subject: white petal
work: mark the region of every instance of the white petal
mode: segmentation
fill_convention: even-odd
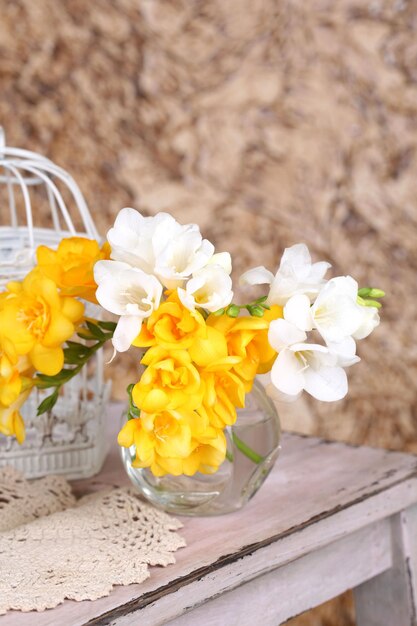
[[[128,350],[139,333],[142,325],[142,318],[137,316],[122,316],[119,320],[114,333],[112,341],[114,348],[119,352],[124,352]]]
[[[358,290],[358,283],[353,277],[349,276],[340,276],[332,279],[325,285],[332,285],[336,288],[336,293],[347,295],[356,302],[357,298]]]
[[[117,282],[113,280],[103,280],[98,286],[96,293],[97,300],[102,307],[108,311],[116,315],[123,315],[125,312],[125,300],[120,292],[120,288]]]
[[[284,319],[294,325],[301,330],[308,331],[312,330],[313,326],[313,321],[311,311],[310,299],[305,295],[298,294],[289,299],[284,308]]]
[[[120,210],[118,214],[114,223],[114,228],[117,229],[122,228],[128,231],[138,232],[143,224],[144,218],[139,211],[133,208],[127,207]]]
[[[279,352],[289,345],[296,343],[304,342],[306,338],[306,333],[283,319],[272,320],[270,324],[268,334],[268,340],[271,346],[278,352]]]
[[[295,343],[290,346],[291,350],[295,352],[311,352],[315,353],[316,352],[327,355],[330,354],[329,348],[320,344],[306,343]]]
[[[218,253],[214,254],[208,262],[208,264],[215,264],[221,266],[230,276],[232,269],[232,262],[230,253],[226,252],[221,252],[223,253]]]
[[[327,402],[338,401],[346,396],[348,389],[347,377],[344,369],[340,367],[331,367],[325,366],[318,369],[308,367],[304,373],[304,389],[316,399]]]
[[[102,281],[119,272],[125,270],[131,269],[131,266],[128,264],[123,262],[110,260],[102,260],[95,263],[94,268],[94,278],[95,282],[99,285]]]
[[[196,303],[194,298],[192,294],[189,294],[185,289],[178,287],[177,290],[178,296],[181,302],[188,310],[193,311],[194,311],[196,307]]]
[[[361,321],[353,334],[353,337],[358,340],[362,339],[366,337],[379,325],[380,321],[378,310],[376,307],[366,307],[359,305],[362,310],[361,313]]]
[[[327,262],[319,262],[312,264],[311,269],[309,273],[309,279],[314,282],[320,283],[323,279],[327,271],[331,266],[331,264]]]
[[[348,367],[357,363],[361,360],[356,354],[356,343],[352,337],[348,337],[343,341],[338,343],[332,342],[326,343],[330,351],[337,356],[337,364],[342,367]]]
[[[271,284],[274,278],[273,274],[263,266],[259,266],[249,270],[241,275],[239,282],[242,285],[250,285],[267,284]]]
[[[303,365],[293,352],[287,349],[283,349],[279,354],[273,365],[271,372],[271,379],[272,383],[277,389],[283,393],[291,396],[300,394],[304,387],[304,382]]]
[[[311,256],[307,245],[303,243],[299,243],[285,249],[283,254],[281,260],[280,266],[287,264],[291,265],[294,268],[298,269],[311,265]]]

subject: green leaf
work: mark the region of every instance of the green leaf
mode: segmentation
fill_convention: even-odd
[[[88,329],[93,336],[95,338],[101,340],[105,339],[106,337],[105,333],[101,329],[98,325],[92,322],[87,320],[86,323]]]
[[[59,373],[54,376],[47,376],[40,374],[37,375],[37,379],[48,386],[59,386],[69,380],[73,375],[73,370],[68,368],[64,368]]]
[[[69,348],[75,349],[73,350],[88,351],[89,349],[87,345],[81,343],[68,340],[67,339],[66,344]]]
[[[72,342],[67,342],[67,347],[64,348],[64,359],[65,363],[78,365],[88,359],[91,353],[91,349],[85,345],[80,343]]]
[[[128,415],[128,419],[140,418],[140,410],[132,405],[130,405],[129,408]]]
[[[41,381],[49,385],[50,386],[55,384],[56,382],[56,376],[50,376],[42,374],[37,374],[37,375],[36,379]]]
[[[56,389],[52,395],[46,397],[40,404],[37,410],[37,414],[38,416],[42,414],[51,410],[55,405],[58,399],[58,389]]]
[[[97,323],[99,326],[105,330],[113,332],[115,331],[117,324],[116,322],[108,321],[98,321]]]
[[[135,385],[132,383],[133,384],[129,384],[126,390],[128,394],[129,398],[128,419],[129,420],[131,419],[140,417],[140,410],[135,404],[133,400],[132,393],[133,389]]]
[[[71,348],[64,348],[63,353],[64,351],[64,363],[71,365],[78,365],[84,362],[88,355],[88,352],[84,352],[80,353],[80,352]]]

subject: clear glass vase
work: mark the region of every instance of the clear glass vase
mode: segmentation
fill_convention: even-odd
[[[216,473],[209,475],[198,473],[193,476],[172,476],[156,477],[147,469],[139,469],[132,466],[136,448],[121,448],[122,460],[127,473],[133,484],[148,501],[166,511],[180,515],[199,516],[218,515],[238,510],[255,495],[265,480],[277,459],[280,448],[280,424],[278,414],[273,403],[267,395],[261,383],[255,380],[253,389],[246,397],[246,408],[238,410],[236,425],[226,428],[227,448],[227,457]],[[123,424],[126,420],[126,413],[122,416]]]

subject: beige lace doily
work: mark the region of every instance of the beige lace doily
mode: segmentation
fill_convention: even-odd
[[[37,518],[42,517],[75,505],[76,501],[71,491],[71,485],[61,476],[50,476],[31,482],[24,479],[20,472],[9,466],[0,469],[0,532],[8,530],[29,522]]]
[[[141,501],[133,491],[126,487],[93,494],[80,499],[72,508],[57,512],[0,534],[0,615],[11,609],[26,611],[53,608],[65,599],[82,600],[93,600],[109,594],[113,586],[139,583],[149,577],[148,565],[167,565],[175,562],[173,552],[186,545],[184,541],[175,531],[183,525],[177,520]]]

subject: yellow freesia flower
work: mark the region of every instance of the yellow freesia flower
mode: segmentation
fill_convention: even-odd
[[[95,295],[97,285],[94,280],[93,267],[98,260],[110,259],[110,246],[106,242],[101,248],[97,241],[81,237],[71,237],[63,239],[55,250],[42,245],[38,247],[37,252],[38,267],[42,274],[53,281],[60,290],[62,295],[81,297],[93,303],[97,303]]]
[[[190,421],[190,415],[186,412],[181,413],[173,411],[164,411],[156,414],[141,413],[141,418],[128,420],[119,433],[118,438],[119,445],[125,447],[135,446],[136,456],[132,466],[141,468],[149,467],[154,475],[158,476],[168,473],[178,475],[182,473],[180,459],[185,458],[191,454],[193,448]],[[191,420],[195,419],[191,414]]]
[[[248,316],[235,318],[231,318],[226,315],[218,316],[210,315],[206,322],[208,326],[216,329],[224,335],[227,343],[229,355],[240,357],[240,362],[234,366],[234,370],[245,382],[246,392],[250,391],[255,377],[257,373],[264,373],[270,370],[277,355],[276,351],[271,347],[268,341],[268,332],[270,321],[283,316],[282,307],[276,305],[266,311],[262,318]]]
[[[191,454],[186,459],[182,460],[182,473],[191,476],[198,472],[205,474],[212,474],[216,472],[225,459],[227,445],[224,430],[211,428],[206,430],[206,437],[202,436]]]
[[[7,291],[0,308],[0,326],[2,335],[10,339],[15,348],[18,355],[27,355],[30,362],[36,370],[48,375],[56,375],[62,368],[64,360],[62,344],[73,335],[76,325],[82,320],[84,309],[83,304],[74,298],[61,296],[54,282],[35,269],[27,275],[23,282],[12,282],[7,285]]]
[[[155,413],[167,409],[178,409],[191,410],[195,409],[201,404],[203,392],[199,372],[193,364],[189,353],[185,350],[167,350],[159,346],[154,346],[146,351],[141,363],[147,366],[138,383],[134,386],[132,394],[136,406],[148,413]]]
[[[132,344],[139,347],[146,347],[157,345],[168,350],[175,349],[186,349],[190,348],[196,339],[206,337],[207,332],[204,317],[197,311],[190,311],[181,303],[176,290],[170,293],[166,301],[161,304],[150,316],[142,326],[141,332]]]
[[[226,439],[223,431],[206,425],[206,421],[194,412],[163,411],[152,415],[142,412],[140,418],[128,420],[119,433],[118,440],[119,445],[125,447],[135,446],[136,457],[132,465],[139,468],[149,468],[155,476],[162,476],[167,474],[178,475],[184,474],[192,475],[199,471],[203,473],[214,473],[225,459],[226,449]]]

